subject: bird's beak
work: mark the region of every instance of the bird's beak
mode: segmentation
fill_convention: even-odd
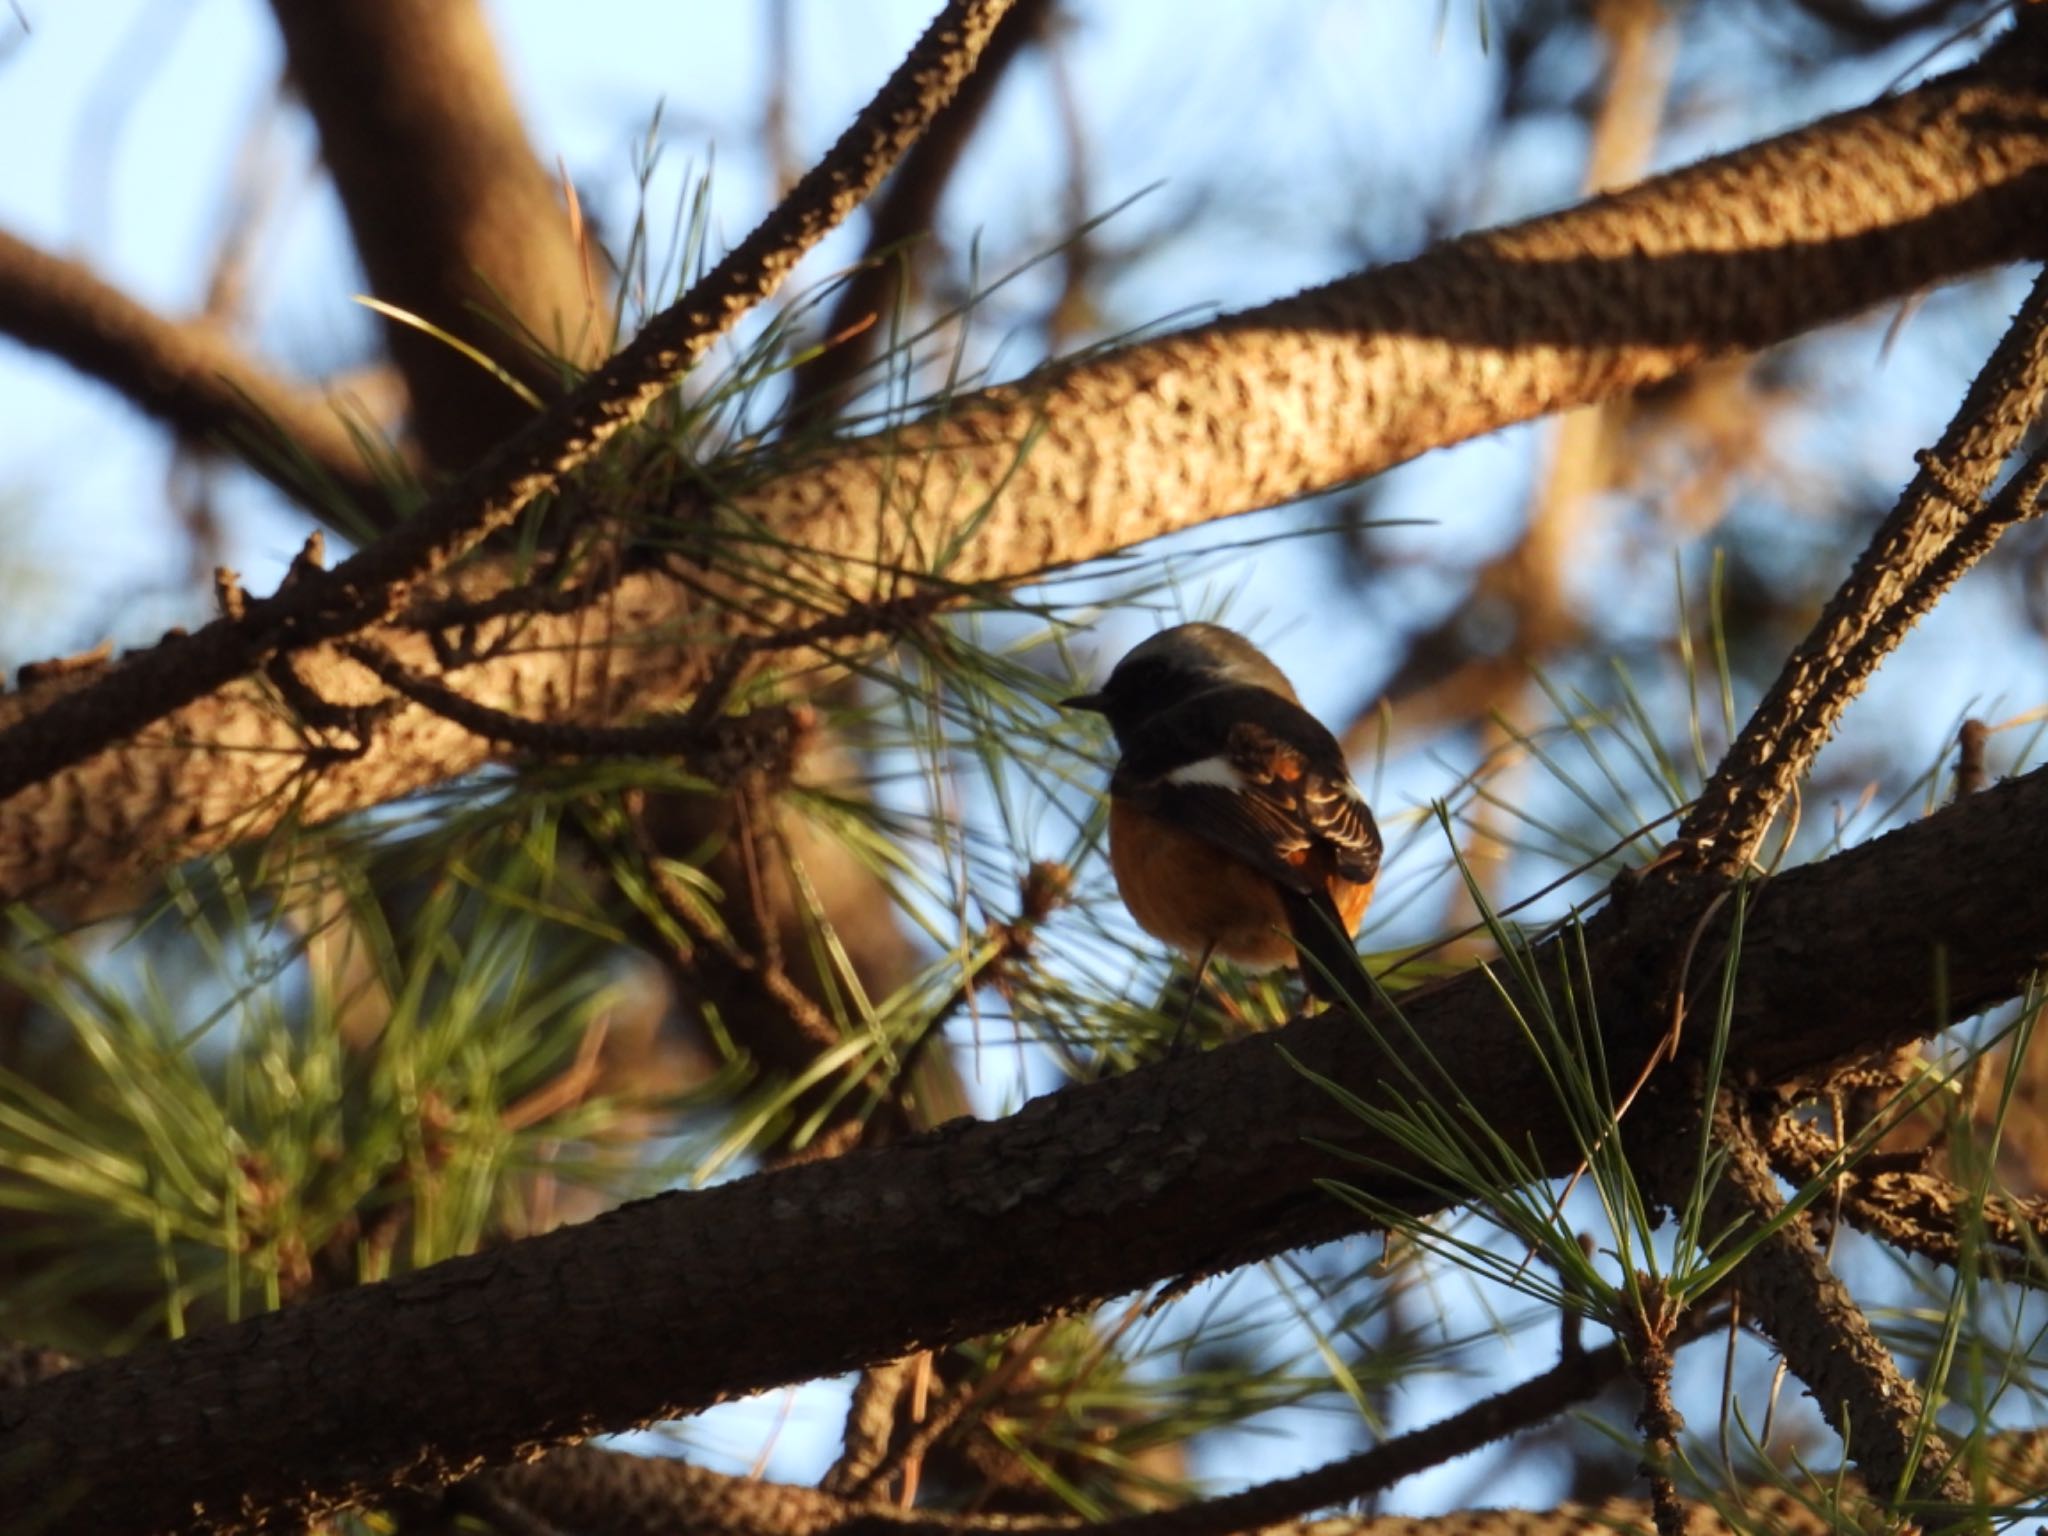
[[[1079,710],[1100,713],[1105,712],[1105,696],[1099,692],[1072,696],[1058,701],[1058,706],[1064,709]]]

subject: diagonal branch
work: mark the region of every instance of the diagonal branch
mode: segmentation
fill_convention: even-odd
[[[27,1392],[0,1396],[0,1509],[74,1499],[66,1518],[105,1535],[292,1519],[376,1494],[397,1473],[440,1482],[544,1447],[691,1411],[712,1401],[886,1359],[1338,1235],[1357,1220],[1315,1182],[1339,1174],[1387,1199],[1432,1206],[1408,1152],[1341,1110],[1294,1063],[1369,1095],[1411,1091],[1415,1064],[1342,1017],[1324,1013],[1271,1033],[1038,1099],[1001,1122],[951,1125],[896,1147],[641,1202],[595,1220],[72,1372]],[[1941,1023],[1934,999],[1967,1014],[2019,991],[2048,938],[2034,895],[2048,852],[2048,772],[2036,772],[1821,863],[1776,877],[1745,918],[1728,1045],[1729,1068],[1775,1083],[1917,1038]],[[1472,973],[1408,999],[1406,1017],[1457,1081],[1444,1089],[1546,1173],[1569,1172],[1580,1146],[1490,978]],[[1651,1006],[1673,925],[1669,904],[1637,896],[1586,924],[1582,965],[1571,933],[1531,959],[1532,976],[1588,975],[1612,1073],[1629,1079],[1662,1043],[1663,1019]],[[859,1274],[860,1285],[818,1287],[819,1272]]]
[[[1085,360],[966,400],[886,441],[855,441],[734,496],[735,514],[785,547],[806,550],[855,603],[897,579],[888,560],[922,569],[977,517],[944,574],[956,583],[1008,582],[1228,514],[1327,488],[1512,421],[1627,392],[1703,361],[1764,346],[1879,301],[2036,248],[2048,188],[2048,97],[2030,74],[2031,42],[1995,47],[1982,64],[1741,151],[1526,224],[1451,241],[1414,259],[1210,325]],[[285,600],[251,604],[252,617],[128,657],[99,677],[0,701],[0,895],[15,896],[58,878],[85,882],[209,850],[271,826],[306,781],[291,729],[240,676],[274,649],[360,620],[330,584],[305,613]],[[488,706],[538,719],[627,715],[689,701],[710,664],[705,637],[725,621],[699,590],[645,572],[599,590],[581,610],[532,618],[533,647],[443,678]],[[374,729],[355,758],[323,769],[300,814],[326,818],[476,768],[488,750],[477,739],[425,730],[409,711]],[[778,597],[747,593],[753,622],[769,631],[817,618]],[[244,790],[239,817],[196,814],[230,777]],[[307,647],[296,664],[309,675],[349,671],[326,647]],[[470,600],[504,600],[512,577],[471,573]],[[360,634],[425,673],[400,635],[372,627]],[[403,551],[368,569],[373,575],[413,569]],[[598,637],[616,637],[608,667],[590,655]]]
[[[1704,1231],[1732,1233],[1777,1221],[1781,1224],[1758,1239],[1739,1271],[1745,1303],[1817,1402],[1823,1417],[1840,1428],[1865,1482],[1884,1498],[1914,1496],[1967,1507],[1973,1498],[1968,1481],[1935,1434],[1918,1390],[1906,1380],[1847,1289],[1830,1269],[1805,1213],[1788,1216],[1764,1153],[1725,1090],[1711,1109],[1713,1143],[1721,1158],[1719,1176],[1706,1186]],[[1690,1197],[1699,1149],[1698,1133],[1679,1116],[1650,1140],[1648,1167],[1660,1196],[1677,1208]]]
[[[359,509],[383,510],[387,499],[338,410],[297,385],[265,372],[213,324],[168,320],[85,269],[0,231],[0,333],[59,358],[81,372],[106,383],[137,407],[184,437],[225,449],[294,498],[306,494],[307,470]]]
[[[2007,526],[2035,513],[2048,472],[2038,454],[1988,507],[1983,502],[2000,470],[2041,414],[2048,391],[2048,273],[2038,279],[1934,451],[1922,457],[1920,469],[1744,726],[1675,836],[1689,863],[1732,875],[1746,868],[1785,801],[1876,666],[1964,571],[1984,555]]]
[[[59,697],[39,729],[0,736],[0,797],[74,763],[111,718],[131,732],[255,669],[278,652],[358,632],[398,611],[412,590],[519,515],[648,410],[739,318],[775,291],[804,254],[864,199],[964,79],[1011,0],[951,0],[881,91],[787,199],[678,302],[660,315],[584,384],[493,450],[411,519],[330,572],[320,572],[184,640],[140,655],[86,692]]]

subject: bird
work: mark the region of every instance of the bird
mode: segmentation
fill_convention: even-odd
[[[1118,662],[1099,690],[1059,700],[1061,707],[1105,716],[1121,754],[1109,781],[1109,855],[1119,894],[1141,929],[1188,955],[1196,965],[1188,1012],[1212,961],[1219,956],[1256,971],[1299,962],[1315,996],[1364,1008],[1364,989],[1352,941],[1373,893],[1384,849],[1377,825],[1333,734],[1302,706],[1286,675],[1245,636],[1216,623],[1195,622],[1168,628],[1141,642]]]

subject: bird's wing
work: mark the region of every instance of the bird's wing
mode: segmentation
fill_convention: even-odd
[[[1299,706],[1267,689],[1220,690],[1158,717],[1127,753],[1112,787],[1147,810],[1216,843],[1291,890],[1323,891],[1333,877],[1364,885],[1378,874],[1382,846],[1378,831],[1330,732]]]

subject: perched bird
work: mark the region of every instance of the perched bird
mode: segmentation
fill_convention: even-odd
[[[1197,991],[1214,955],[1256,970],[1301,961],[1312,990],[1324,998],[1364,1000],[1351,941],[1370,899],[1381,861],[1382,840],[1332,733],[1302,707],[1286,676],[1246,638],[1220,625],[1190,622],[1153,635],[1122,658],[1099,691],[1062,700],[1062,707],[1098,712],[1109,720],[1121,753],[1110,783],[1110,855],[1119,892],[1141,929],[1195,957]]]

